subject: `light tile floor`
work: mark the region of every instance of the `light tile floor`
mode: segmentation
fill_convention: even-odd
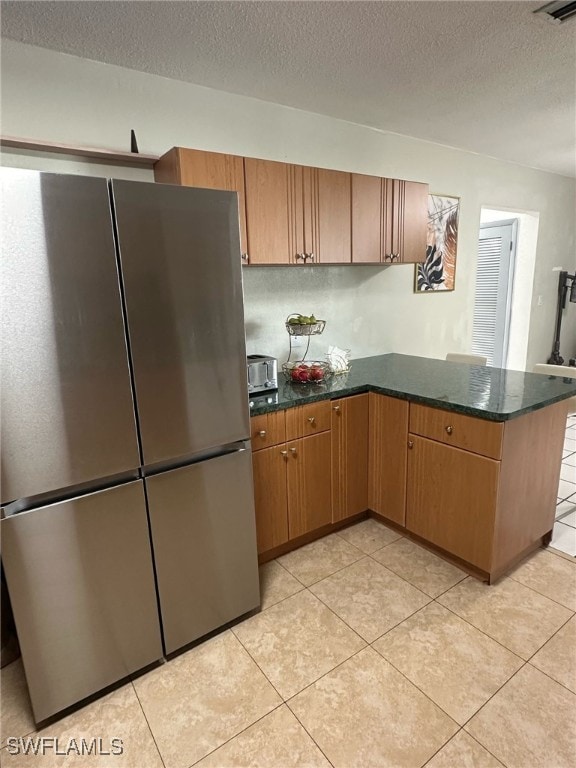
[[[568,417],[558,495],[558,504],[556,510],[556,519],[551,546],[571,556],[576,558],[576,441],[574,437],[576,430],[576,414],[572,414]]]
[[[46,728],[41,735],[69,738],[123,738],[125,754],[114,757],[11,756],[5,746],[0,754],[4,768],[79,768],[88,764],[100,768],[330,768],[466,768],[545,768],[573,768],[576,751],[576,561],[551,549],[538,551],[494,587],[485,586],[374,520],[367,520],[261,567],[263,611]],[[2,670],[2,733],[5,738],[35,733],[19,661]]]

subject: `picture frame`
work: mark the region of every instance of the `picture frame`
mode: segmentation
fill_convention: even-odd
[[[430,193],[428,197],[428,224],[426,258],[423,264],[415,264],[414,293],[430,293],[449,292],[455,290],[455,284],[457,253],[460,198],[455,196]]]

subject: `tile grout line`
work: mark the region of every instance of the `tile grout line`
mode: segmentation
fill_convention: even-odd
[[[301,584],[303,588],[306,588],[306,585],[301,582],[289,569],[280,562],[279,558],[275,558],[272,560],[268,562],[271,562],[276,563],[287,573],[293,578],[294,578]]]
[[[156,748],[162,764],[163,768],[167,768],[166,764],[155,737],[149,722],[145,711],[132,680],[130,680],[130,684],[132,688],[137,700],[141,711]]]
[[[470,576],[467,572],[461,571],[463,574],[462,578],[450,586],[445,590],[436,596],[431,596],[422,589],[411,582],[405,577],[395,571],[390,567],[382,563],[373,556],[373,555],[382,550],[378,550],[369,556],[377,563],[408,584],[415,589],[416,589],[431,600],[434,600],[445,593]],[[441,558],[428,550],[425,550],[434,556]],[[407,538],[406,536],[401,538]],[[417,546],[421,546],[418,543]]]
[[[233,627],[230,630],[236,640],[240,645],[243,650],[254,663],[265,679],[271,686],[280,698],[282,702],[286,701],[280,692],[272,682],[253,656],[249,650],[240,639],[233,630]],[[300,594],[301,590],[300,592],[295,594]]]
[[[484,709],[487,705],[504,687],[506,685],[522,670],[529,664],[529,660],[525,660],[520,657],[517,657],[523,662],[519,668],[493,693],[471,717],[462,725],[462,729],[466,729],[466,727],[471,721],[475,717]],[[466,733],[471,736],[486,749],[490,751],[479,739],[473,736],[466,730]],[[561,630],[570,619],[568,619],[559,629],[555,631],[553,635],[551,636],[547,642],[556,634]],[[531,660],[535,654],[545,646],[541,646],[538,650],[534,652],[530,658]],[[529,665],[534,669],[545,674],[543,672],[533,665]],[[550,679],[558,684],[563,685],[557,681],[553,680],[549,675],[545,675]],[[493,756],[498,758],[501,762],[505,762],[499,758],[495,755]],[[561,686],[567,690],[565,686]]]
[[[261,721],[286,704],[282,701],[272,709],[239,731],[210,751],[188,766],[188,768],[192,768],[195,766],[207,757],[213,754],[220,749]]]
[[[337,614],[318,597],[306,587],[305,590],[301,590],[294,594],[299,594],[303,591],[307,591],[311,596],[319,601],[326,608],[364,643],[364,646],[331,669],[324,673],[318,678],[305,686],[302,690],[285,699],[270,680],[264,671],[260,667],[255,659],[253,659],[256,664],[266,678],[274,688],[284,703],[293,698],[311,685],[312,685],[331,671],[345,662],[361,651],[365,649],[371,645],[365,640]],[[249,650],[245,647],[240,638],[237,638],[251,658],[253,658]]]
[[[574,609],[570,608],[562,603],[559,602],[553,598],[541,592],[534,587],[532,587],[520,581],[511,574],[504,577],[512,580],[516,583],[521,585],[538,595],[567,610],[572,612],[572,614],[576,613]]]
[[[356,630],[329,605],[320,597],[310,590],[308,591],[315,597],[329,610],[353,632],[368,646],[375,642],[408,618],[424,608],[434,599],[429,597],[429,602],[419,608],[415,609],[412,613],[402,619],[372,641],[367,640]]]
[[[421,689],[419,685],[408,677],[404,672],[395,666],[393,662],[388,659],[379,651],[371,645],[370,647],[385,661],[415,688],[421,693],[437,708],[458,726],[459,730],[463,728],[465,724],[461,725],[455,720],[453,716],[448,713],[440,704],[432,699],[431,696]],[[514,672],[512,676],[501,685],[505,685],[508,681],[517,672]],[[479,710],[479,709],[465,722],[467,723]],[[453,734],[448,741],[456,735],[457,734]],[[445,742],[444,746],[448,742]]]
[[[331,573],[329,573],[325,576],[321,576],[323,577],[321,579],[317,579],[309,584],[303,584],[303,583],[300,579],[291,572],[293,571],[288,571],[288,568],[285,567],[289,574],[299,581],[304,587],[304,589],[310,589],[310,587],[312,587],[316,584],[318,584],[325,579],[328,579],[341,571],[342,571],[361,560],[367,556],[362,552],[361,551],[361,556],[354,560],[353,559],[351,563],[347,563],[340,568],[339,568]],[[319,542],[322,539],[318,539]]]
[[[486,637],[495,642],[507,651],[520,659],[525,664],[526,660],[516,652],[512,650],[499,640],[493,637],[485,631],[474,624],[471,621],[460,615],[455,611],[442,603],[438,602],[437,604],[447,610],[455,616],[463,621]]]
[[[296,720],[316,746],[332,768],[335,768],[332,762],[313,736],[287,702],[285,704]]]
[[[504,768],[508,768],[507,764],[502,760],[496,757],[492,752],[461,726],[456,734],[453,735],[450,740],[439,749],[421,768],[425,768],[436,755],[461,732],[465,734],[489,754],[496,760],[501,763]]]

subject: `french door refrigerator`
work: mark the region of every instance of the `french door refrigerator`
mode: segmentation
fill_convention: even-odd
[[[34,713],[37,723],[259,606],[259,594],[251,463],[237,199],[234,193],[2,168],[2,557]]]

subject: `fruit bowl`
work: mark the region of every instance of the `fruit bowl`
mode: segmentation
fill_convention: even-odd
[[[290,336],[298,335],[301,336],[307,336],[321,334],[325,327],[326,322],[323,320],[317,320],[314,315],[308,316],[292,313],[286,320],[286,328]]]
[[[325,362],[310,360],[301,360],[297,361],[284,363],[282,367],[286,376],[292,383],[305,384],[313,383],[318,384],[323,382],[332,375],[331,367]]]

